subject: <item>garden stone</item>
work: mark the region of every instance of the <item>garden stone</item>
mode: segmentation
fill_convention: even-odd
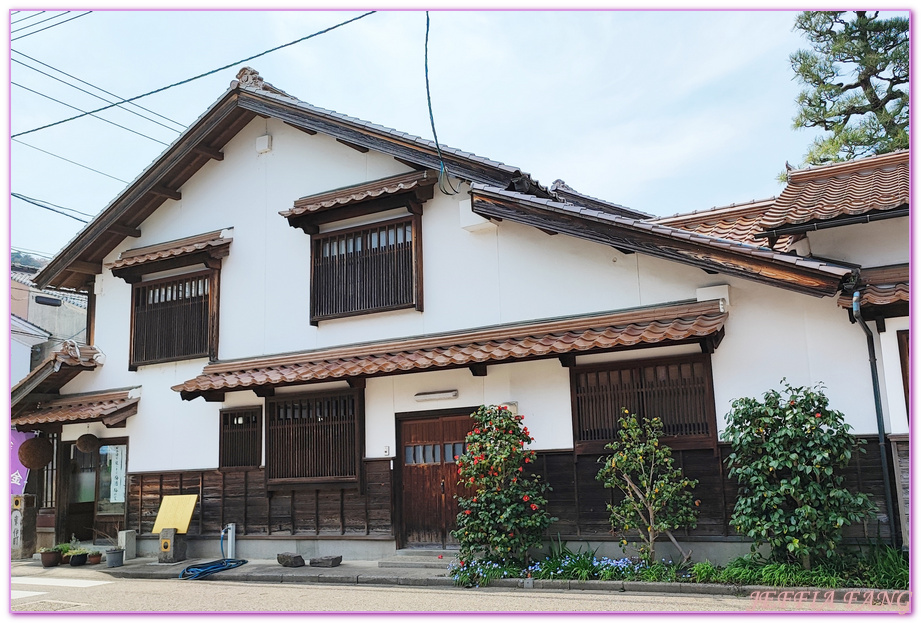
[[[326,556],[310,559],[310,566],[319,567],[334,567],[339,566],[342,561],[342,555],[338,556]]]
[[[300,567],[305,566],[305,562],[302,556],[298,554],[289,552],[277,554],[277,561],[284,567]]]

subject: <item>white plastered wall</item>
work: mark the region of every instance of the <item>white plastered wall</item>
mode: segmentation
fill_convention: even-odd
[[[908,317],[886,318],[886,331],[880,334],[874,331],[877,347],[877,358],[881,389],[881,399],[887,432],[894,434],[903,434],[909,432],[908,423],[908,412],[905,404],[901,361],[898,343],[897,331],[909,330],[910,322]],[[869,354],[867,353],[867,367],[869,370]],[[868,325],[873,331],[875,322]]]
[[[819,257],[832,258],[867,267],[873,267],[907,263],[909,259],[909,235],[910,229],[909,218],[902,217],[826,229],[807,233],[811,254]]]

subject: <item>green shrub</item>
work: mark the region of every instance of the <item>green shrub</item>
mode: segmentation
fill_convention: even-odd
[[[907,590],[909,586],[910,569],[908,556],[900,550],[885,546],[879,546],[872,549],[867,559],[867,568],[863,576],[869,586],[876,588]]]
[[[598,460],[602,465],[596,477],[608,488],[619,490],[625,498],[616,505],[608,504],[611,524],[615,531],[623,534],[633,528],[640,537],[640,555],[651,565],[655,560],[655,540],[660,535],[665,534],[684,557],[682,564],[687,562],[690,557],[679,545],[670,531],[682,527],[696,527],[699,500],[694,500],[690,491],[698,482],[684,477],[680,468],[674,467],[670,449],[659,441],[664,427],[658,417],[641,423],[625,407],[618,431],[619,440],[606,445],[612,454]],[[625,548],[627,541],[623,538],[621,543]]]
[[[769,543],[776,562],[801,562],[809,569],[813,557],[827,557],[834,552],[841,539],[841,527],[865,518],[875,507],[865,493],[853,493],[846,488],[840,470],[846,466],[859,443],[850,433],[842,413],[828,408],[828,400],[820,388],[792,387],[783,380],[783,393],[773,390],[765,392],[763,402],[753,398],[741,398],[733,403],[723,437],[733,448],[727,460],[730,475],[739,481],[739,492],[731,521],[737,530],[755,540],[753,550],[762,543]]]
[[[529,549],[541,547],[543,531],[556,519],[549,517],[545,495],[548,488],[531,470],[537,454],[526,447],[533,439],[522,423],[523,416],[513,414],[504,406],[481,406],[472,416],[472,429],[466,437],[467,451],[456,459],[460,481],[469,491],[457,497],[460,510],[457,520],[457,528],[452,533],[460,544],[459,560],[466,565],[479,558],[501,565],[527,564]]]
[[[694,564],[691,569],[691,579],[697,583],[713,583],[718,581],[720,572],[719,568],[715,566],[708,560]]]

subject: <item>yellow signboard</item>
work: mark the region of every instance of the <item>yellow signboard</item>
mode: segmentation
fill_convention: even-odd
[[[156,534],[165,529],[172,528],[176,529],[178,533],[182,534],[186,533],[193,514],[197,498],[196,494],[189,495],[171,495],[163,497],[158,512],[152,532]]]

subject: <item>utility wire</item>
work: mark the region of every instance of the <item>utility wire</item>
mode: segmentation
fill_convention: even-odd
[[[11,25],[19,23],[36,17],[42,14],[47,11],[43,10],[28,16],[20,18],[16,20],[11,22]],[[10,14],[13,15],[21,11],[15,11]]]
[[[437,152],[441,164],[438,179],[439,187],[442,193],[446,195],[454,195],[459,193],[459,189],[452,186],[448,177],[448,171],[443,158],[435,127],[433,115],[429,83],[428,58],[428,47],[430,23],[428,10],[426,12],[425,60],[424,58],[425,70],[425,80],[429,114]],[[445,189],[445,182],[449,191]]]
[[[58,14],[44,19],[38,22],[25,26],[19,28],[14,30],[11,30],[11,34],[27,29],[57,18],[70,13],[70,11],[65,11]]]
[[[50,74],[27,64],[12,57],[10,60],[45,76],[62,83],[70,87],[103,101],[107,103],[112,103],[111,100],[105,98]],[[136,111],[124,107],[120,107],[125,111],[156,124],[178,134],[180,131],[148,117]]]
[[[11,197],[12,196],[26,202],[50,211],[66,216],[83,223],[88,223],[89,221],[55,209],[32,200],[24,197],[24,196],[13,193],[11,193]]]
[[[96,85],[72,75],[58,68],[43,62],[35,58],[16,50],[10,50],[13,52],[32,61],[79,82],[120,100],[123,98]],[[131,105],[137,108],[152,114],[178,126],[185,130],[186,124],[174,120],[138,104],[132,103]]]
[[[25,142],[19,139],[12,139],[13,141],[30,148],[56,158],[104,176],[123,183],[127,184],[128,182],[93,168],[68,159]]]
[[[116,103],[66,119],[11,135],[12,138],[45,129],[103,111],[123,103],[126,103],[180,86],[235,66],[255,59],[273,52],[321,35],[376,13],[376,11],[369,11],[361,15],[291,42],[284,44],[249,57],[193,77],[146,93],[122,100]]]
[[[45,200],[42,200],[11,192],[11,196],[28,201],[37,202],[63,210],[75,213],[92,218],[96,215],[87,213],[71,208],[64,207]]]
[[[70,18],[66,20],[50,25],[42,29],[24,34],[19,36],[20,37],[11,38],[10,42],[32,35],[63,24],[70,21],[74,20],[92,13],[92,11],[88,11],[81,14]]]
[[[23,248],[19,247],[15,247],[11,246],[12,250],[42,257],[49,259],[53,257],[53,254]]]
[[[86,113],[91,116],[109,124],[128,131],[158,143],[167,147],[169,144],[152,137],[119,124],[99,116],[91,113]],[[81,112],[86,112],[75,106],[71,105],[40,92],[31,89],[11,80],[11,84],[18,87],[55,102]]]

